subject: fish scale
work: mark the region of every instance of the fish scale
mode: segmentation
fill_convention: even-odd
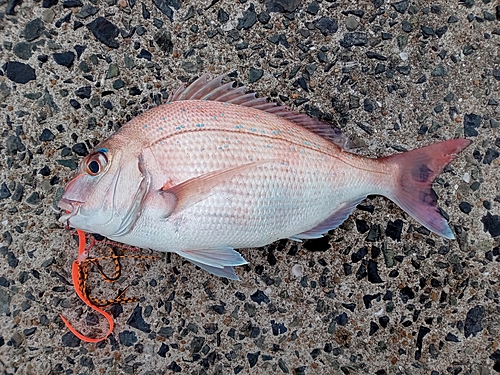
[[[202,76],[187,88],[176,90],[168,103],[154,108],[135,118],[102,143],[82,161],[77,177],[68,184],[58,206],[68,212],[59,219],[78,229],[96,232],[119,242],[160,251],[175,252],[208,271],[220,276],[238,279],[232,267],[247,263],[235,249],[263,246],[281,238],[302,239],[317,238],[341,224],[368,194],[380,194],[392,199],[424,226],[446,238],[453,238],[453,233],[437,208],[437,203],[430,184],[443,169],[470,141],[462,139],[449,140],[419,149],[378,159],[367,158],[353,153],[350,142],[339,130],[317,120],[288,110],[222,83],[221,76],[211,81]]]

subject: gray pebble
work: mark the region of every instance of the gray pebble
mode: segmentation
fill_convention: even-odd
[[[114,63],[111,63],[108,68],[108,70],[106,75],[106,79],[109,79],[117,77],[120,73],[118,65]]]
[[[88,4],[83,5],[83,6],[78,14],[76,14],[76,17],[80,19],[85,19],[97,13],[99,9],[98,8]]]
[[[195,336],[191,342],[191,346],[190,344],[192,354],[193,353],[199,353],[204,345],[205,341],[205,338],[203,337]]]
[[[412,31],[413,31],[413,26],[407,20],[403,20],[401,26],[402,26],[402,30],[408,33]]]
[[[356,30],[359,26],[359,21],[357,17],[353,16],[348,16],[345,21],[346,26],[347,30],[352,31]]]
[[[481,323],[484,316],[485,308],[482,306],[476,306],[469,310],[466,317],[465,321],[464,332],[466,338],[472,335],[475,336],[484,329],[483,328]]]
[[[444,101],[448,102],[448,103],[452,101],[454,98],[454,94],[452,92],[448,93],[444,98]]]
[[[39,18],[36,19],[31,21],[26,24],[24,31],[24,36],[27,42],[28,41],[32,41],[36,39],[41,36],[43,31],[44,27],[43,21]]]
[[[0,312],[4,315],[6,315],[10,313],[11,294],[6,290],[2,288],[0,288]]]
[[[226,23],[229,19],[229,14],[221,7],[220,9],[219,7],[217,18],[218,22],[222,23]]]
[[[10,197],[11,196],[11,192],[5,182],[3,182],[0,186],[0,199],[6,199]]]
[[[446,25],[441,27],[436,30],[436,35],[440,38],[448,31],[448,27]]]
[[[6,98],[10,95],[11,91],[11,88],[4,83],[6,82],[1,82],[0,85],[0,100],[2,100]]]
[[[497,150],[490,148],[488,148],[485,154],[483,161],[484,164],[491,164],[492,161],[500,156],[499,152]]]
[[[76,170],[78,167],[78,163],[72,159],[60,159],[55,161],[57,162],[57,163],[63,166],[70,168],[70,170]]]
[[[45,128],[42,132],[40,136],[39,135],[39,140],[42,141],[51,141],[55,139],[55,136],[49,129]]]
[[[336,20],[332,18],[328,17],[321,17],[320,19],[315,21],[314,24],[317,29],[325,36],[332,34],[337,32],[338,28],[338,25]]]
[[[256,23],[257,19],[257,14],[256,14],[254,5],[251,3],[248,9],[244,11],[243,12],[243,17],[239,18],[238,19],[238,23],[236,27],[239,30],[243,29],[247,30],[249,29]]]
[[[450,331],[445,337],[445,341],[452,342],[460,342],[460,341],[457,336],[453,334]]]
[[[256,306],[253,304],[249,303],[245,303],[244,308],[245,312],[247,313],[249,317],[252,317],[256,315]]]
[[[250,296],[250,297],[252,301],[257,303],[260,305],[262,302],[268,304],[270,301],[269,297],[261,290],[257,290],[255,293]]]
[[[46,315],[44,314],[43,314],[39,317],[39,321],[40,325],[42,325],[47,326],[49,323],[49,321]]]
[[[355,109],[360,107],[360,98],[357,96],[350,94],[349,97],[349,109]]]
[[[470,45],[465,45],[467,46],[464,46],[462,51],[465,56],[467,56],[473,53],[475,49],[474,48],[474,47]]]
[[[32,49],[32,45],[31,43],[23,42],[19,42],[14,46],[13,51],[16,56],[23,60],[28,60],[32,55],[33,54]]]
[[[266,0],[266,8],[268,12],[270,12],[291,13],[295,11],[301,2],[301,0]]]
[[[81,71],[85,73],[87,73],[91,72],[91,70],[89,66],[86,61],[84,61],[84,60],[80,62],[78,66]]]
[[[259,351],[255,353],[247,353],[247,357],[250,367],[251,368],[255,366],[257,362],[260,355],[260,351]]]
[[[58,53],[54,53],[53,56],[54,59],[57,64],[70,68],[73,64],[75,58],[75,54],[71,51],[65,51],[67,52]]]
[[[12,236],[9,231],[5,231],[2,235],[4,244],[8,245],[12,244],[13,240]]]
[[[81,0],[64,0],[63,3],[63,8],[68,8],[81,7],[83,4]]]
[[[150,333],[151,331],[150,324],[146,323],[143,318],[142,313],[142,307],[138,304],[134,309],[133,313],[131,315],[127,321],[128,325],[141,331],[146,333]]]
[[[406,65],[404,66],[400,66],[396,67],[396,69],[400,74],[405,75],[409,75],[411,72],[411,67],[410,65]]]
[[[64,147],[61,151],[61,156],[64,157],[71,156],[72,154],[71,149],[68,147]]]
[[[77,337],[71,332],[68,332],[61,336],[61,338],[62,344],[67,347],[79,347],[80,345],[81,340]]]
[[[375,59],[381,61],[386,61],[387,59],[387,57],[378,53],[372,51],[368,51],[365,53],[367,57],[371,59]]]
[[[188,323],[187,328],[190,332],[197,333],[198,331],[198,326],[196,324],[192,323]]]
[[[203,62],[200,60],[198,60],[197,63],[196,63],[189,61],[184,61],[181,65],[181,66],[186,72],[191,73],[195,73],[199,71],[203,70]]]
[[[178,9],[179,7],[179,3],[175,1],[159,0],[153,0],[154,5],[164,14],[168,17],[171,22],[173,22],[173,10],[171,6],[175,8],[173,9]]]
[[[374,110],[375,106],[373,101],[365,97],[363,105],[363,109],[367,112],[372,113]]]
[[[169,346],[164,343],[162,343],[159,350],[158,350],[157,354],[161,357],[165,358],[166,356],[166,354],[169,350]],[[155,374],[154,371],[153,374]]]
[[[278,363],[278,365],[283,373],[289,373],[290,371],[286,365],[286,364],[282,358],[279,358]]]
[[[133,346],[137,341],[137,337],[134,331],[125,330],[119,333],[119,340],[122,345],[127,346]]]
[[[173,50],[173,44],[171,39],[171,35],[169,31],[165,29],[160,29],[154,36],[154,40],[155,42],[160,48],[163,52],[167,53],[171,53]],[[130,69],[129,65],[127,63],[127,56],[125,56],[125,63],[126,67]]]
[[[22,334],[18,332],[17,332],[15,333],[14,333],[10,340],[14,348],[16,348],[16,349],[20,347],[24,341],[24,338]]]
[[[340,45],[345,48],[348,48],[354,46],[364,46],[368,44],[368,36],[366,33],[358,32],[354,32],[350,33],[345,33],[343,37],[343,40],[340,41]]]
[[[123,88],[125,86],[125,82],[123,80],[119,79],[118,79],[113,82],[113,88],[117,90]]]
[[[428,26],[423,26],[422,24],[421,28],[422,32],[426,38],[427,37],[434,36],[435,34],[435,32],[433,28]]]
[[[115,38],[118,36],[119,32],[118,28],[104,17],[99,17],[87,25],[87,27],[100,42],[111,48],[118,48],[119,45]]]
[[[249,82],[252,83],[253,83],[259,80],[263,75],[263,70],[261,69],[251,67],[249,73]]]
[[[30,327],[32,328],[28,328],[23,330],[23,334],[27,337],[33,335],[36,331],[37,327]]]
[[[313,15],[315,15],[318,13],[319,9],[319,4],[315,1],[313,1],[307,6],[306,11],[309,13]]]
[[[480,115],[472,114],[466,114],[464,117],[464,135],[468,137],[473,136],[477,136],[479,132],[475,129],[480,126],[482,121],[482,117]]]
[[[95,367],[95,366],[91,357],[87,356],[83,356],[81,357],[79,362],[81,366],[87,367],[92,371]]]
[[[7,261],[9,266],[13,268],[17,267],[19,263],[19,261],[16,257],[14,253],[11,251],[9,251],[7,255]]]
[[[83,86],[85,87],[81,87],[76,90],[75,91],[75,95],[80,98],[82,99],[86,99],[90,98],[91,94],[91,86]]]
[[[34,93],[29,93],[23,94],[23,96],[31,100],[36,100],[40,98],[41,98],[42,94],[41,92],[38,92]]]
[[[485,20],[490,21],[495,21],[495,15],[485,10],[483,12],[483,16]]]
[[[162,337],[167,338],[172,337],[174,331],[172,327],[163,327],[158,331],[158,335]]]
[[[409,0],[403,0],[391,4],[396,11],[402,14],[404,14],[408,8],[409,4]]]
[[[268,12],[264,11],[262,11],[258,16],[258,21],[263,24],[266,25],[268,24],[271,18]]]
[[[12,81],[17,83],[24,84],[32,80],[36,79],[35,69],[33,69],[30,65],[15,61],[10,61],[5,64],[5,73],[8,79]]]
[[[431,73],[431,76],[436,77],[440,77],[446,75],[446,71],[443,65],[437,65],[439,66],[435,67]]]
[[[41,201],[41,199],[38,192],[33,192],[26,200],[27,203],[29,204],[36,205],[40,203]]]
[[[433,133],[437,131],[441,128],[441,124],[434,120],[432,120],[431,125],[431,126],[428,131],[429,133]]]

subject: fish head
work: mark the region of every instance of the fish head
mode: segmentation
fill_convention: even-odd
[[[127,152],[122,148],[114,150],[106,147],[100,147],[84,158],[80,164],[77,175],[67,185],[58,205],[64,212],[59,221],[65,223],[74,228],[89,232],[96,233],[109,237],[114,237],[126,234],[130,231],[140,215],[141,204],[148,187],[147,180],[140,169],[140,159],[133,151]]]

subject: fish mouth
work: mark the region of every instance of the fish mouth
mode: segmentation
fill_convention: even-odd
[[[59,219],[59,222],[65,223],[68,222],[69,224],[69,219],[79,213],[80,207],[83,202],[69,200],[64,198],[60,198],[62,199],[57,204],[60,209],[61,207],[62,213],[63,213]]]

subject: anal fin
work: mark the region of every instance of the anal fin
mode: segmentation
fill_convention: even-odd
[[[304,232],[288,237],[293,240],[298,241],[302,239],[310,239],[321,238],[327,232],[336,228],[345,221],[356,207],[367,196],[361,196],[363,197],[358,197],[350,201],[342,203],[335,212],[322,222],[313,228]]]

